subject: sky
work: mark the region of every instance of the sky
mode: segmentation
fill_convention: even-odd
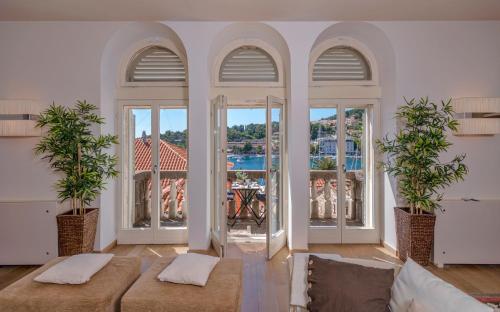
[[[187,109],[160,109],[160,133],[163,133],[168,130],[175,131],[184,131],[187,127]],[[151,134],[151,109],[132,109],[133,113],[135,116],[136,127],[135,128],[135,137],[137,138],[142,136],[142,131],[145,130],[147,135]]]
[[[310,109],[310,121],[316,121],[321,119],[324,118],[332,116],[336,114],[336,109],[334,108],[312,108],[314,109]]]
[[[234,125],[241,125],[253,123],[261,124],[265,123],[266,115],[266,110],[263,108],[257,108],[253,109],[228,109],[227,116],[227,121],[228,127],[232,127]],[[168,130],[173,131],[184,131],[187,127],[187,109],[183,108],[179,109],[160,109],[160,133],[163,133]],[[137,138],[142,136],[142,131],[145,130],[147,135],[151,134],[151,109],[133,109],[136,123],[135,136]],[[336,113],[336,109],[332,108],[316,108],[310,110],[310,120],[313,121],[334,115]],[[278,120],[279,110],[273,108],[272,119],[274,121]]]

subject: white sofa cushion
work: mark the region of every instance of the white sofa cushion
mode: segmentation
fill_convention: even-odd
[[[407,311],[408,312],[429,312],[428,309],[421,304],[417,301],[416,300],[412,300]]]
[[[450,284],[433,275],[433,274],[410,259],[408,259],[396,279],[393,285],[390,306],[392,312],[407,312],[413,300],[417,302],[426,309],[426,312],[445,312],[449,311],[458,312],[493,312],[493,309],[464,293]]]
[[[190,284],[200,286],[205,286],[210,274],[220,259],[216,257],[194,253],[180,254],[158,275],[158,279],[163,282],[169,282],[181,284]]]
[[[36,281],[44,283],[69,284],[82,284],[88,282],[92,276],[104,267],[112,258],[114,254],[79,254],[70,257],[56,264],[33,279]]]

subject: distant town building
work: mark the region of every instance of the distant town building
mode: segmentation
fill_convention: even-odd
[[[336,155],[337,147],[337,140],[336,136],[327,136],[329,137],[325,137],[319,138],[317,140],[319,149],[319,153],[321,154]]]
[[[317,143],[319,148],[319,153],[321,154],[332,155],[336,155],[337,149],[337,136],[328,136],[326,137],[322,137],[317,139]],[[347,156],[348,155],[352,155],[356,153],[357,152],[356,147],[356,145],[352,137],[348,136],[346,138],[345,148]]]
[[[252,140],[237,142],[227,142],[227,148],[230,153],[234,150],[235,147],[240,149],[244,147],[246,143],[250,143],[251,144],[253,149],[257,149],[260,145],[260,147],[264,153],[265,151],[266,143],[264,139],[256,139]]]

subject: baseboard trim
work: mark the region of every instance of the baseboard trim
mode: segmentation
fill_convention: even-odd
[[[390,251],[393,255],[397,257],[399,256],[398,251],[397,249],[396,249],[391,245],[387,243],[383,240],[381,240],[380,243],[383,247]]]
[[[308,251],[308,249],[289,249],[289,254],[300,253],[307,253]]]
[[[186,252],[189,253],[195,253],[207,255],[212,255],[211,250],[213,249],[190,249]]]
[[[113,240],[113,241],[101,250],[97,252],[104,253],[108,253],[114,248],[117,246],[117,240]]]

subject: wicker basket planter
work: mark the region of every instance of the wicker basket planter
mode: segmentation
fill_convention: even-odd
[[[93,251],[99,211],[97,208],[87,208],[84,215],[73,215],[72,211],[61,214],[57,216],[58,236],[58,248],[59,256],[69,256],[82,253],[88,253]]]
[[[429,264],[432,249],[434,240],[434,232],[436,217],[435,215],[429,213],[420,215],[410,214],[409,208],[394,207],[398,250],[398,255],[401,260],[404,261],[409,257],[421,265],[425,266]]]

